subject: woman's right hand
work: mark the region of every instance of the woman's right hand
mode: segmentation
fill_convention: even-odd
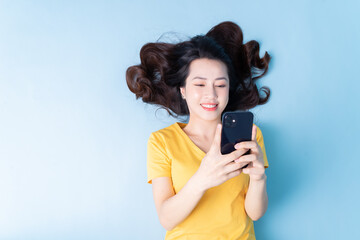
[[[199,168],[194,175],[201,190],[205,191],[210,188],[217,186],[234,177],[240,175],[242,171],[241,168],[247,164],[246,162],[237,163],[233,162],[249,150],[247,149],[239,149],[232,152],[228,154],[222,155],[221,152],[221,135],[222,125],[218,124],[212,144],[209,151],[202,160]]]

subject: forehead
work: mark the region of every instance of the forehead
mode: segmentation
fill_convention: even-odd
[[[222,61],[204,58],[194,60],[190,63],[189,72],[189,77],[193,77],[197,76],[207,78],[209,78],[228,77],[227,71],[227,67],[226,66]]]

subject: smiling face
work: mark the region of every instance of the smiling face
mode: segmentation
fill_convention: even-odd
[[[208,121],[219,121],[221,117],[221,114],[225,108],[228,102],[229,90],[229,79],[226,65],[222,62],[217,60],[202,58],[191,61],[189,68],[189,74],[186,80],[185,87],[180,87],[181,94],[184,96],[188,106],[190,114],[190,119],[196,118]]]

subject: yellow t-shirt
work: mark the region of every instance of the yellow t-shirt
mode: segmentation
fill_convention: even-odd
[[[165,240],[183,239],[192,240],[212,240],[255,239],[253,223],[250,217],[246,214],[245,207],[245,198],[249,184],[249,175],[242,173],[238,176],[230,179],[222,184],[207,190],[197,205],[187,218],[170,231],[166,232]],[[147,163],[148,183],[152,184],[152,179],[159,177],[170,177],[172,181],[175,193],[178,193],[198,169],[202,160],[206,154],[199,148],[192,141],[182,129],[186,126],[186,123],[175,122],[176,123],[152,133],[149,138],[148,142]],[[263,152],[264,165],[267,169],[268,165],[262,133],[258,126],[257,131],[256,139]]]

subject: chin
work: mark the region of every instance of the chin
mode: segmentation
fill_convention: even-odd
[[[204,113],[200,116],[203,120],[210,121],[218,121],[220,119],[221,121],[221,112],[210,112],[208,113]]]

